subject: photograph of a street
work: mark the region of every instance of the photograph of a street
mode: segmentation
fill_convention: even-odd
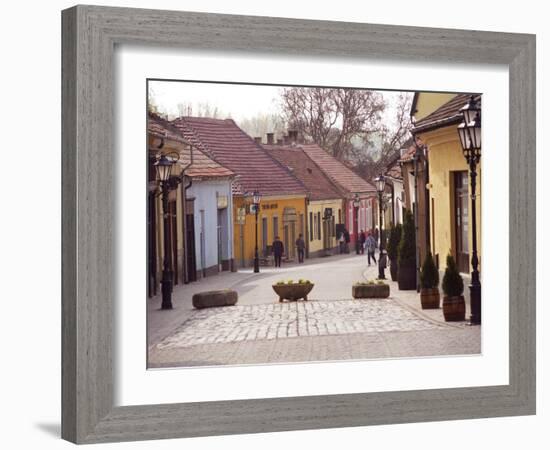
[[[468,93],[407,92],[358,89],[148,80],[147,146],[147,368],[159,368],[346,361],[385,358],[437,357],[481,354],[481,95]]]
[[[469,327],[466,322],[456,323],[445,322],[439,310],[421,310],[416,291],[399,291],[395,283],[390,282],[392,294],[388,299],[354,300],[351,295],[351,285],[358,280],[374,278],[377,269],[374,265],[367,267],[366,256],[353,254],[329,257],[304,265],[290,264],[280,270],[267,269],[256,275],[250,270],[222,274],[215,280],[205,280],[174,290],[174,309],[168,312],[160,309],[160,299],[149,303],[149,367],[261,364],[287,362],[354,360],[380,358],[480,354],[480,327]],[[299,279],[302,275],[315,280],[316,285],[309,301],[279,303],[270,285],[284,278]],[[239,295],[238,305],[221,308],[194,309],[191,302],[192,293],[217,287],[235,289]]]

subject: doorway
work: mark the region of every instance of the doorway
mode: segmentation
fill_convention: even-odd
[[[467,171],[461,171],[459,172],[454,172],[454,217],[456,258],[459,271],[465,273],[469,273],[469,206],[468,183],[468,175]]]

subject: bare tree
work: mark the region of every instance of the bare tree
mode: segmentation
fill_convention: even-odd
[[[348,158],[354,146],[354,139],[360,138],[367,141],[370,134],[382,131],[381,116],[385,106],[382,96],[377,92],[373,91],[342,88],[335,89],[327,88],[311,88],[295,87],[283,89],[281,97],[281,107],[284,118],[289,127],[293,128],[308,140],[316,143],[340,160]]]
[[[372,147],[372,142],[365,142],[364,148],[355,148],[353,154],[354,166],[354,170],[359,174],[366,179],[371,180],[381,173],[385,173],[389,165],[399,158],[401,149],[409,146],[411,141],[410,132],[411,126],[410,113],[412,98],[412,93],[402,92],[397,98],[392,108],[395,112],[393,121],[383,124],[380,132],[378,136],[376,145]]]
[[[187,116],[201,117],[216,118],[220,119],[230,117],[230,114],[225,113],[216,106],[214,106],[207,102],[202,102],[194,105],[194,104],[187,102],[177,103],[177,113],[178,117]]]
[[[273,133],[278,136],[282,136],[285,131],[285,124],[279,115],[275,114],[261,114],[239,121],[238,125],[248,134],[253,137],[262,137],[266,135],[266,133]]]
[[[391,156],[401,149],[404,142],[410,138],[411,123],[410,112],[412,100],[412,93],[405,92],[401,92],[396,101],[395,108],[395,116],[392,124],[383,126],[381,136],[382,136],[383,144],[381,154],[381,158],[385,159],[386,157]]]

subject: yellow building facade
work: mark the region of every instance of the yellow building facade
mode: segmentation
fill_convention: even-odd
[[[429,162],[429,181],[427,185],[429,193],[429,224],[430,248],[442,270],[445,266],[445,259],[448,253],[453,255],[461,272],[467,273],[471,272],[472,240],[472,218],[471,201],[472,195],[470,183],[470,171],[463,153],[457,130],[456,122],[451,124],[417,133],[417,137],[427,146],[427,158]],[[481,198],[482,185],[481,164],[477,165],[476,193],[477,250],[481,268],[482,243]]]
[[[326,200],[311,200],[307,206],[308,228],[308,232],[304,239],[308,245],[308,253],[310,257],[319,256],[329,254],[338,245],[336,233],[336,224],[342,216],[343,206],[343,201],[340,199],[330,199]]]
[[[279,236],[285,247],[285,255],[282,261],[298,259],[295,246],[295,242],[299,234],[303,235],[305,240],[307,230],[306,217],[306,194],[298,195],[262,196],[258,213],[257,227],[259,256],[261,261],[267,261],[271,256],[271,247],[275,237]],[[247,267],[253,265],[256,236],[256,216],[250,204],[250,199],[245,196],[233,196],[234,211],[234,255],[239,267]]]
[[[413,98],[413,101],[411,115],[413,115],[416,121],[420,121],[433,112],[455,97],[457,94],[449,93],[432,93],[416,92]]]

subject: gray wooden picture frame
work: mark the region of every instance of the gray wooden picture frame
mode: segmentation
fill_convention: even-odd
[[[535,414],[535,35],[257,17],[88,6],[78,6],[62,11],[62,438],[78,443],[87,443],[280,431]],[[268,55],[308,54],[330,58],[350,57],[483,64],[505,64],[509,67],[510,97],[510,212],[509,385],[496,386],[226,401],[114,407],[112,356],[115,264],[113,259],[114,201],[113,163],[115,158],[113,101],[114,97],[113,55],[116,44],[127,43],[210,50],[262,52]]]

